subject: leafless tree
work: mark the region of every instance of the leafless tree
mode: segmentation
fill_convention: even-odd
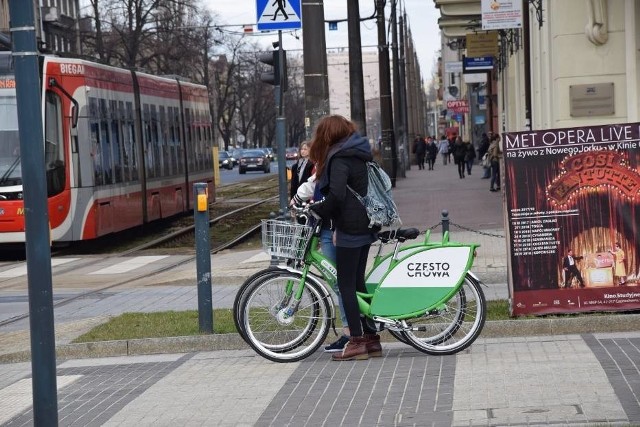
[[[237,134],[245,136],[246,144],[261,146],[273,146],[275,135],[275,120],[276,114],[273,87],[262,83],[259,77],[261,69],[256,54],[260,49],[250,38],[224,31],[216,25],[216,17],[203,6],[201,0],[89,0],[94,30],[82,38],[85,42],[83,51],[95,57],[99,62],[117,66],[140,69],[157,74],[182,76],[208,87],[212,104],[211,110],[215,128],[223,141],[225,149],[229,149]],[[304,133],[304,99],[301,80],[290,78],[289,90],[285,96],[288,140],[292,144],[297,144]]]

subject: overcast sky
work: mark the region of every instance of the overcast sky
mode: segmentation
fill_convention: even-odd
[[[433,0],[400,0],[399,4],[404,8],[416,48],[424,80],[430,80],[440,43],[437,21],[439,14],[435,7]],[[256,0],[204,0],[210,9],[220,17],[220,24],[232,25],[224,30],[242,32],[242,25],[255,24],[257,20],[256,13]],[[329,31],[325,25],[327,48],[348,47],[347,22],[340,22],[336,31]],[[346,5],[348,0],[324,0],[325,20],[338,20],[347,18]],[[377,32],[375,20],[369,20],[362,23],[361,28],[361,35],[363,50],[372,49],[365,46],[375,46],[377,42]],[[283,33],[283,47],[288,50],[302,49],[302,40],[295,39],[295,34],[301,39],[301,31]],[[266,47],[270,47],[271,42],[277,40],[277,31],[265,34],[258,33],[251,36]],[[374,0],[360,0],[361,17],[370,17],[374,11]],[[385,18],[389,19],[390,1],[387,1],[387,7],[385,11]]]

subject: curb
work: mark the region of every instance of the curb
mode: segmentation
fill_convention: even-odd
[[[56,360],[159,354],[183,353],[203,351],[234,350],[250,348],[237,333],[226,334],[138,339],[70,344],[56,346]],[[640,328],[640,314],[624,314],[620,315],[608,315],[573,318],[563,318],[486,321],[481,338],[502,338],[526,336],[544,336],[592,333],[637,332]],[[13,363],[30,361],[30,350],[0,355],[0,363]]]

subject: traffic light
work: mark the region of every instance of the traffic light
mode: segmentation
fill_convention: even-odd
[[[270,52],[263,52],[258,55],[259,61],[271,66],[273,68],[268,72],[263,72],[260,77],[261,81],[273,85],[281,85],[283,92],[287,90],[287,72],[286,51],[283,51],[284,62],[282,67],[283,73],[283,77],[281,81],[279,74],[280,72],[280,53],[278,49]]]

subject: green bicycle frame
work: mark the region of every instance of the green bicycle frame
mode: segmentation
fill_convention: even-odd
[[[477,244],[463,244],[449,241],[449,233],[445,232],[441,241],[430,241],[430,232],[426,231],[424,241],[400,247],[397,241],[393,252],[381,256],[381,250],[375,255],[372,266],[366,277],[366,293],[356,292],[361,313],[369,317],[377,316],[400,320],[415,317],[440,307],[457,293],[473,263]],[[302,278],[300,284],[304,284],[308,274],[313,274],[321,278],[335,290],[337,279],[337,271],[334,263],[327,258],[318,250],[319,242],[318,233],[314,233],[309,242],[301,270]],[[297,300],[302,297],[304,286],[299,286],[294,291],[295,281],[290,281],[287,285],[286,294],[294,293]],[[311,267],[315,268],[319,274],[311,273]]]

